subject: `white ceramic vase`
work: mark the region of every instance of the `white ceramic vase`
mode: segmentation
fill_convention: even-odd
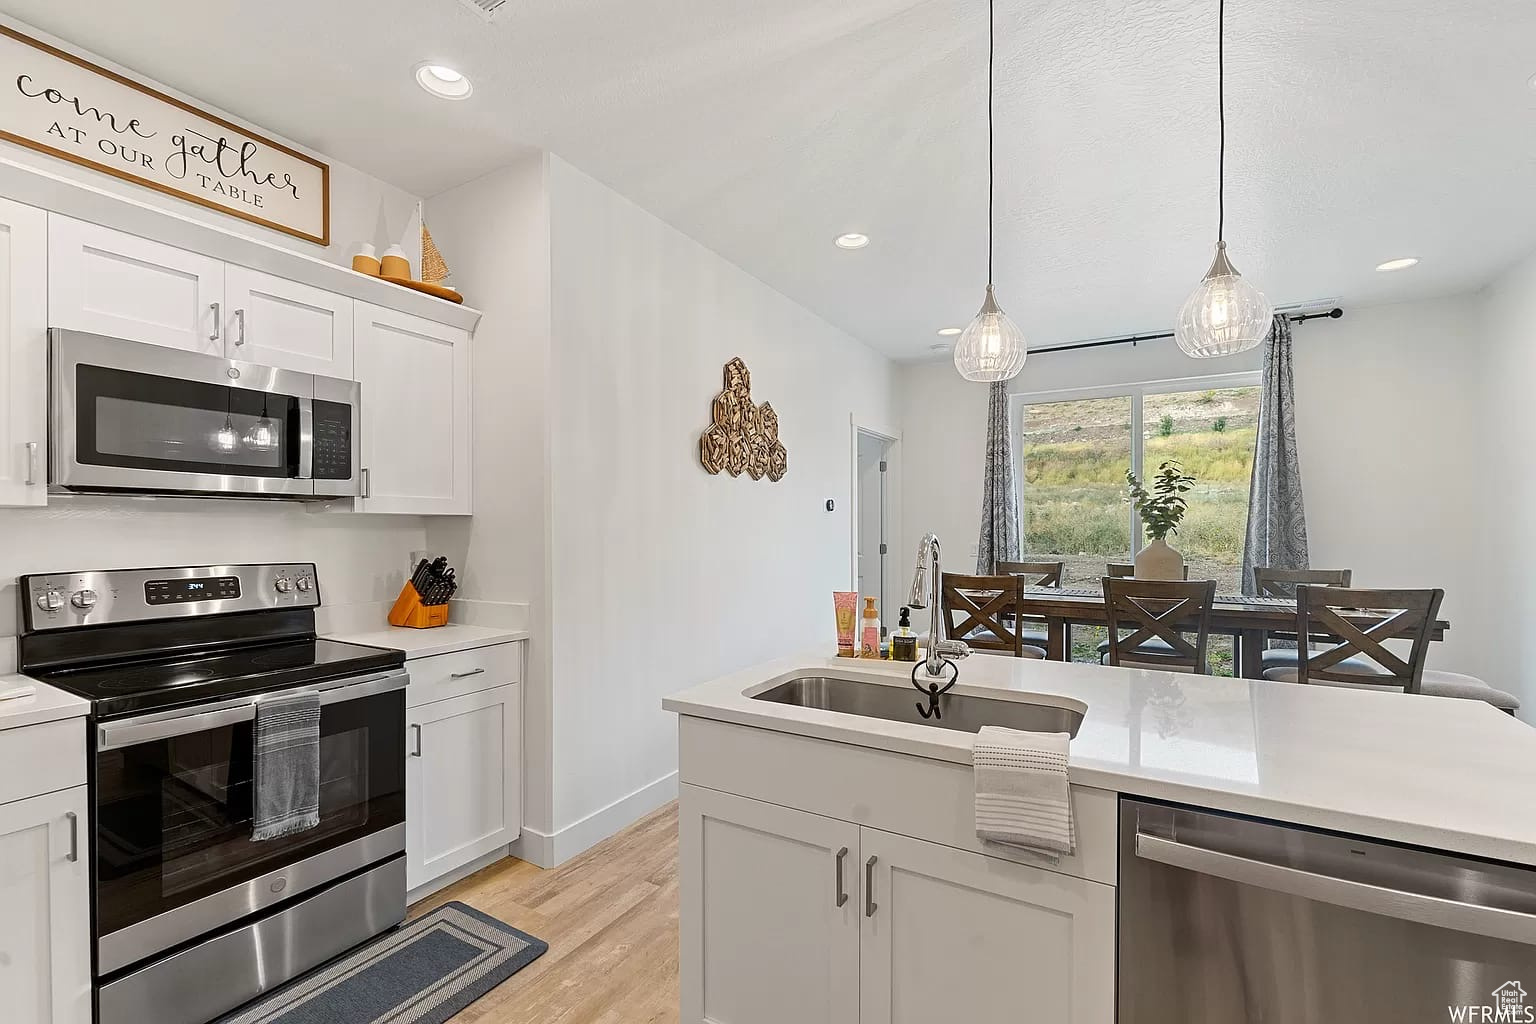
[[[1137,579],[1167,580],[1180,581],[1184,579],[1184,561],[1181,554],[1167,544],[1165,539],[1155,539],[1139,551],[1134,557],[1134,574]]]

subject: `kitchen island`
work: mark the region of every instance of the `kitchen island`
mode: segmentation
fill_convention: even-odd
[[[1056,864],[1016,847],[977,841],[973,826],[972,733],[922,722],[906,664],[807,657],[780,660],[701,685],[663,702],[680,716],[682,1020],[994,1020],[1007,1006],[1028,1010],[1019,1019],[1107,1022],[1116,1019],[1117,937],[1128,902],[1119,891],[1130,839],[1121,810],[1143,800],[1303,827],[1382,843],[1356,843],[1363,858],[1397,844],[1509,865],[1536,866],[1536,822],[1525,812],[1536,793],[1536,731],[1478,702],[975,655],[964,661],[952,696],[1039,705],[1053,712],[1082,712],[1069,760],[1078,849]],[[870,717],[757,697],[796,677],[831,677],[906,690],[907,720]],[[1491,972],[1536,949],[1504,942],[1483,955]],[[1536,921],[1534,905],[1513,916],[1521,929]]]

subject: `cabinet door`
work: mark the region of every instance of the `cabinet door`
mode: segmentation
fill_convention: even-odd
[[[223,323],[224,264],[218,260],[111,229],[57,215],[50,215],[48,255],[49,325],[219,356],[225,354],[225,333]]]
[[[0,505],[13,506],[46,504],[47,476],[47,214],[39,209],[0,199],[0,312],[0,399],[6,406],[0,413]]]
[[[681,1020],[684,1024],[848,1024],[859,1017],[859,828],[854,824],[683,784],[679,804],[681,904],[680,934]]]
[[[0,805],[0,909],[0,998],[4,1019],[39,1024],[91,1024],[90,934],[86,854],[87,788],[76,788]]]
[[[471,510],[471,384],[470,339],[467,332],[409,315],[358,302],[354,304],[354,349],[357,380],[361,383],[362,429],[361,446],[365,491],[357,506],[360,511],[415,514],[469,514]]]
[[[412,708],[407,711],[407,888],[411,890],[517,839],[520,829],[520,778],[521,724],[519,686],[512,685]]]
[[[1069,1024],[1113,1024],[1115,1001],[1115,892],[1111,886],[865,828],[861,830],[861,874],[868,870],[872,885],[863,917],[860,1020],[865,1024],[931,1024],[936,1021],[1057,1021]]]
[[[353,378],[353,323],[351,298],[239,266],[227,265],[225,273],[225,334],[230,358],[304,372],[346,379]]]

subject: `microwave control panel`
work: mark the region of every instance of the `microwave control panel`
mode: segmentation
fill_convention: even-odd
[[[353,410],[350,405],[317,399],[313,403],[313,454],[312,477],[318,480],[348,480],[353,476],[352,453],[352,426]]]

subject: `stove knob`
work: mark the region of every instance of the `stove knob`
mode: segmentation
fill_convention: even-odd
[[[38,607],[43,610],[50,612],[58,611],[64,605],[64,596],[61,591],[49,589],[39,594],[36,600]]]
[[[71,603],[77,608],[83,610],[88,610],[95,606],[97,602],[97,595],[95,591],[90,589],[83,589],[74,593],[71,599]]]
[[[292,582],[287,577],[279,577],[274,581],[274,586],[277,592],[285,594],[290,592],[293,588]]]
[[[313,589],[313,583],[310,577],[302,576],[297,579],[297,587],[299,591],[307,593]]]

